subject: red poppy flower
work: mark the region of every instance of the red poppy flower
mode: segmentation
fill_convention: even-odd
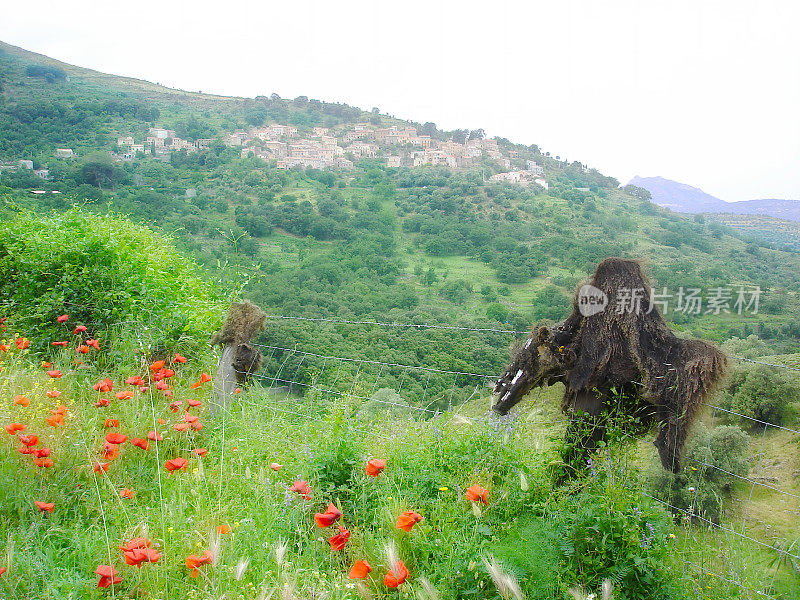
[[[0,345],[0,352],[6,352],[8,351],[10,347],[9,345],[1,344]],[[3,330],[5,327],[6,326],[3,326]]]
[[[19,453],[25,455],[31,454],[33,453],[33,449],[25,447],[23,448],[18,449],[18,450]]]
[[[211,377],[206,373],[205,372],[201,373],[200,379],[189,387],[189,389],[195,389],[199,387],[204,383],[209,382],[211,381]]]
[[[413,511],[405,511],[397,518],[396,528],[403,530],[407,532],[410,532],[414,525],[420,521],[421,521],[422,517],[421,515]]]
[[[192,415],[188,413],[185,413],[182,418],[183,421],[187,423],[193,423],[198,421],[200,417],[196,415]]]
[[[109,378],[105,378],[92,386],[95,391],[108,392],[112,391],[113,387],[113,381]]]
[[[384,470],[386,465],[386,461],[381,459],[372,459],[367,463],[366,470],[367,475],[374,477],[378,477],[383,470]]]
[[[64,424],[64,420],[63,416],[59,414],[60,415],[54,415],[46,418],[46,423],[51,426],[55,427]]]
[[[181,355],[180,354],[176,354],[173,360],[174,362],[181,363],[186,363],[187,361],[187,359]]]
[[[46,392],[47,397],[52,398],[58,398],[61,394],[63,392],[56,390],[53,390]]]
[[[282,467],[282,465],[278,463],[274,462],[272,464],[271,462],[270,468],[275,471],[279,471]]]
[[[24,431],[27,427],[27,425],[19,423],[11,423],[5,427],[6,431],[11,435],[16,435],[20,431]]]
[[[177,470],[185,470],[188,465],[188,461],[186,459],[178,457],[166,461],[165,466],[166,470],[173,472]]]
[[[149,443],[147,439],[141,438],[134,438],[129,440],[131,444],[140,448],[145,451],[149,451]]]
[[[26,446],[31,447],[36,445],[40,442],[38,436],[34,435],[17,435],[20,442]]]
[[[169,390],[169,384],[162,380],[156,383],[156,389],[161,390]]]
[[[87,327],[84,325],[79,325],[73,330],[73,334],[76,335],[87,331]]]
[[[475,502],[481,502],[485,505],[488,505],[488,490],[476,484],[466,490],[465,495],[470,501]]]
[[[63,323],[67,322],[69,318],[68,314],[64,314],[62,315],[57,317],[57,319],[56,319],[58,323]]]
[[[358,560],[351,569],[349,573],[349,579],[362,579],[366,578],[368,574],[372,571],[372,568],[367,561],[362,560]]]
[[[200,457],[204,457],[207,453],[207,449],[205,448],[197,448],[192,450],[192,452],[196,455]]]
[[[398,560],[395,566],[384,576],[384,583],[387,587],[396,588],[407,580],[409,576],[409,572],[402,560]]]
[[[106,419],[103,425],[107,428],[111,428],[118,427],[120,422],[116,419]]]
[[[84,345],[80,345],[76,348],[76,352],[79,353],[83,354],[87,354],[90,350],[89,346]]]
[[[332,503],[329,504],[325,513],[315,513],[315,521],[317,526],[321,528],[327,527],[331,525],[341,517],[343,513]]]
[[[135,396],[133,391],[120,391],[115,394],[115,397],[120,400],[126,400],[131,399]]]
[[[198,577],[200,573],[198,568],[203,565],[212,563],[213,557],[207,550],[202,556],[190,555],[186,561],[186,566],[190,571],[190,576],[194,578]]]
[[[130,385],[138,386],[142,386],[145,385],[145,381],[139,376],[138,375],[136,376],[132,376],[125,380],[125,384]]]
[[[133,499],[134,495],[134,493],[131,489],[127,488],[123,488],[120,492],[120,494],[121,498],[128,499]]]
[[[52,368],[52,364],[50,362],[44,361],[43,361],[41,365],[43,369],[48,369]]]
[[[15,339],[15,344],[17,348],[17,349],[22,350],[28,348],[30,344],[30,340],[26,338],[22,337]]]
[[[140,567],[143,562],[157,563],[161,556],[160,553],[151,547],[152,543],[149,539],[140,537],[133,539],[119,547],[123,552],[127,564],[130,565]]]
[[[153,362],[150,366],[151,371],[155,372],[159,370],[164,367],[166,361],[162,360],[161,360]]]
[[[111,444],[105,441],[103,448],[103,458],[107,460],[113,460],[117,458],[119,454],[119,446],[115,444]]]
[[[167,368],[165,368],[160,371],[163,377],[166,378],[170,378],[174,376],[175,374],[174,370]]]
[[[35,501],[36,507],[42,512],[47,512],[52,513],[54,510],[54,503],[50,503]]]
[[[110,400],[105,398],[101,398],[93,405],[96,407],[106,407],[110,405]]]
[[[52,451],[50,448],[43,448],[39,449],[34,449],[31,453],[37,458],[44,458],[49,457]]]
[[[169,408],[171,412],[176,413],[177,413],[179,409],[182,404],[182,401],[178,400],[176,400],[169,403]]]
[[[197,407],[201,406],[201,402],[197,400],[193,399],[188,399],[186,404],[190,407]]]
[[[58,346],[65,347],[69,344],[68,343],[67,341],[53,341],[52,344],[52,346]]]
[[[2,576],[6,571],[7,570],[6,567],[0,567],[0,576]]]
[[[338,525],[339,533],[331,537],[329,540],[332,550],[337,551],[341,551],[344,547],[350,537],[350,531],[345,528],[341,525]]]
[[[108,443],[113,444],[121,444],[127,441],[128,437],[126,435],[116,432],[108,433],[105,438]]]
[[[176,423],[173,427],[175,431],[183,432],[187,431],[189,428],[189,424],[187,423]]]
[[[47,373],[48,376],[54,379],[62,378],[62,374],[60,370],[48,370]]]
[[[14,398],[14,404],[19,406],[26,407],[30,404],[30,400],[26,397],[22,395],[16,395]]]
[[[299,494],[306,500],[310,499],[311,490],[308,484],[305,480],[298,480],[288,489]]]
[[[232,531],[229,525],[225,524],[224,524],[217,527],[216,530],[218,534],[224,535],[228,534]]]
[[[110,464],[109,462],[98,462],[94,464],[93,469],[96,473],[106,472],[109,470]]]
[[[85,341],[86,345],[95,348],[96,350],[100,350],[99,341],[100,340],[94,339],[90,339]]]
[[[61,405],[55,409],[53,409],[49,412],[54,415],[66,415],[68,411],[68,409],[65,405]]]
[[[54,464],[53,460],[49,458],[34,458],[33,462],[36,466],[44,468],[51,468]]]
[[[97,586],[99,588],[106,588],[121,583],[122,579],[117,576],[118,571],[114,567],[106,565],[99,565],[95,571],[96,574],[100,576],[100,579]]]
[[[149,431],[147,435],[147,438],[152,441],[161,441],[164,439],[162,435],[155,431]]]

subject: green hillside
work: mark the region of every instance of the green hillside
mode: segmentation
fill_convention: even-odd
[[[302,137],[318,126],[348,132],[355,122],[383,126],[407,123],[340,104],[304,98],[227,98],[179,91],[77,68],[7,45],[0,45],[0,160],[11,167],[20,159],[32,159],[35,168],[47,168],[51,179],[44,182],[27,169],[3,170],[0,183],[6,217],[20,210],[63,211],[76,203],[93,212],[122,214],[167,233],[226,287],[256,301],[272,315],[350,320],[451,325],[504,330],[527,330],[534,322],[563,318],[575,286],[607,255],[641,258],[659,290],[665,286],[674,297],[681,289],[762,286],[760,314],[682,314],[671,308],[666,316],[687,333],[720,341],[756,333],[777,352],[797,350],[799,334],[800,254],[772,249],[719,224],[686,219],[658,208],[638,197],[636,188],[620,189],[616,180],[541,153],[538,147],[497,140],[498,147],[517,169],[529,159],[542,166],[549,189],[488,181],[502,166],[486,155],[466,169],[435,166],[389,168],[381,157],[356,159],[353,170],[284,169],[224,144],[223,136],[235,130],[275,123],[294,125]],[[422,361],[441,369],[496,373],[506,360],[511,334],[394,328],[273,320],[264,339],[277,346],[412,365]],[[142,155],[119,163],[109,158],[120,135],[142,139],[151,127],[170,129],[187,140],[212,140],[197,152],[175,151],[159,158]],[[440,142],[481,132],[443,132],[431,124],[415,125]],[[75,158],[54,158],[56,148],[74,149]]]

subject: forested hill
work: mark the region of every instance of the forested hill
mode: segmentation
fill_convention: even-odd
[[[650,203],[636,187],[619,188],[619,182],[577,162],[568,164],[538,148],[496,139],[497,152],[483,152],[468,166],[388,166],[385,157],[396,150],[380,141],[373,157],[348,156],[352,169],[285,168],[225,142],[231,133],[274,124],[291,125],[303,139],[322,126],[340,141],[364,123],[374,128],[415,127],[437,145],[483,139],[483,131],[441,131],[432,123],[409,123],[339,103],[304,98],[228,98],[180,91],[74,67],[0,43],[0,190],[5,215],[25,208],[62,211],[77,203],[92,211],[118,213],[169,234],[216,278],[264,306],[270,314],[346,320],[458,325],[524,331],[538,321],[563,318],[576,285],[607,255],[641,258],[657,285],[677,295],[679,289],[762,286],[760,314],[683,314],[670,307],[666,316],[681,330],[718,341],[755,334],[767,340],[775,353],[799,347],[800,254],[771,247],[717,223],[673,214]],[[275,345],[410,364],[492,373],[506,360],[511,334],[456,332],[273,320],[266,335]],[[195,145],[156,156],[140,152],[121,158],[118,137],[144,140],[155,127]],[[491,176],[534,163],[542,167],[544,184],[523,185],[491,180]],[[56,149],[73,149],[75,156],[56,158]],[[31,160],[33,169],[19,167],[19,160]],[[33,173],[46,168],[46,181]]]

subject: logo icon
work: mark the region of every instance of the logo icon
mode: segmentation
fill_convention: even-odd
[[[585,317],[589,317],[604,311],[608,304],[608,296],[601,290],[588,284],[581,287],[577,295],[578,304],[578,308],[581,314]]]

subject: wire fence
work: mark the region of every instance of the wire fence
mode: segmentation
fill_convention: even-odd
[[[779,539],[771,522],[786,524],[784,534],[800,536],[800,528],[792,528],[790,523],[800,523],[800,495],[786,485],[785,471],[792,458],[768,457],[767,440],[781,433],[800,438],[800,430],[750,417],[727,407],[703,403],[710,416],[708,438],[703,453],[685,456],[687,479],[684,489],[693,493],[688,497],[676,498],[674,487],[652,490],[644,480],[644,495],[671,511],[690,531],[699,527],[708,535],[721,536],[720,558],[734,547],[753,556],[748,571],[763,569],[759,585],[755,584],[752,574],[745,576],[735,568],[722,571],[727,562],[720,559],[719,564],[702,564],[695,560],[684,559],[696,572],[736,586],[753,597],[772,599],[775,579],[781,572],[791,577],[795,591],[791,598],[800,598],[800,554],[797,541]],[[488,410],[490,389],[500,373],[483,373],[466,370],[453,370],[344,356],[267,344],[254,344],[264,356],[263,367],[252,377],[267,389],[281,389],[271,404],[266,402],[263,408],[306,418],[319,418],[293,409],[300,396],[312,396],[319,400],[335,397],[348,397],[362,402],[364,407],[375,406],[428,420],[444,412],[457,412],[465,403],[476,398],[484,399]],[[749,456],[749,468],[744,472],[716,459],[713,434],[721,425],[740,424],[751,433],[749,445],[758,447],[758,453]],[[408,327],[418,329],[451,329],[468,332],[501,331],[512,336],[526,332],[493,329],[279,316],[270,316],[275,319],[358,326]],[[701,492],[706,482],[726,477],[731,483],[733,504],[712,515]],[[730,357],[735,360],[796,373],[800,368],[742,357]],[[539,421],[540,425],[567,424],[568,417]],[[660,469],[657,454],[652,450],[650,467]],[[492,419],[488,414],[478,421]],[[783,477],[774,476],[777,469]]]

